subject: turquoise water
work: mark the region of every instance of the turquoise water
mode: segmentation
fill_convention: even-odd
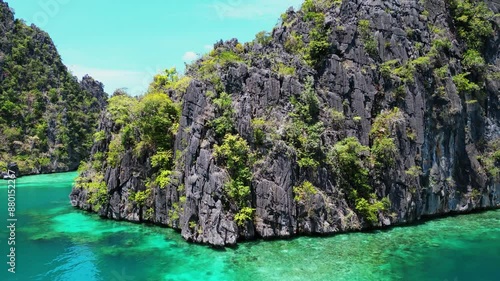
[[[8,238],[7,223],[7,182],[0,182],[0,207],[1,234],[0,239],[0,280],[61,280],[81,281],[205,280],[420,280],[456,281],[461,280],[500,280],[500,210],[436,220],[417,226],[405,227],[371,233],[356,233],[324,238],[304,237],[286,241],[258,242],[242,243],[237,249],[215,250],[202,246],[189,244],[183,241],[178,233],[169,229],[102,220],[95,216],[74,209],[70,206],[68,196],[75,173],[23,177],[17,181],[16,275],[7,272]]]

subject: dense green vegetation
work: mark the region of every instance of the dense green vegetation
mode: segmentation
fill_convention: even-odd
[[[370,28],[370,21],[365,19],[359,21],[358,24],[359,31],[361,35],[365,49],[370,56],[374,58],[378,55],[378,49],[377,42],[373,34],[371,33]]]
[[[392,131],[392,127],[396,122],[404,120],[404,117],[398,107],[394,107],[391,111],[384,111],[378,115],[374,121],[370,134],[373,144],[371,148],[372,158],[372,162],[377,171],[381,172],[391,166],[397,152],[397,148],[391,135]]]
[[[289,52],[302,56],[308,65],[315,68],[320,66],[323,61],[332,51],[332,46],[328,39],[328,29],[325,25],[325,16],[323,12],[325,8],[333,6],[337,1],[326,0],[318,1],[306,0],[302,5],[301,10],[303,17],[303,21],[310,23],[312,26],[310,33],[307,35],[309,40],[308,44],[304,44],[303,39],[305,35],[299,35],[294,32],[292,32],[285,43],[285,49]]]
[[[178,130],[180,111],[179,105],[173,102],[167,94],[169,90],[185,90],[183,78],[179,79],[174,70],[168,70],[164,73],[156,76],[147,94],[142,97],[135,98],[121,93],[116,93],[109,99],[107,109],[108,115],[115,126],[115,130],[110,132],[100,131],[93,136],[96,142],[109,138],[110,140],[107,150],[103,155],[94,154],[92,159],[87,163],[82,163],[82,172],[77,180],[77,186],[89,190],[88,203],[93,205],[97,209],[107,202],[106,192],[101,188],[93,188],[94,185],[101,187],[101,177],[95,177],[103,167],[118,167],[126,153],[133,153],[138,157],[149,157],[151,162],[151,174],[145,185],[146,190],[137,190],[130,195],[130,200],[140,206],[144,206],[146,202],[151,196],[151,190],[153,186],[164,187],[170,183],[172,171],[174,165],[173,152],[174,137]]]
[[[372,193],[369,199],[359,198],[356,202],[355,208],[369,223],[374,224],[378,223],[379,219],[378,218],[378,213],[381,211],[388,211],[391,205],[390,201],[388,197],[386,197],[379,201],[374,193]]]
[[[240,62],[244,62],[244,58],[240,55],[243,50],[243,46],[239,43],[233,50],[221,48],[214,49],[210,53],[205,55],[200,61],[188,67],[187,72],[200,79],[211,82],[215,89],[217,93],[225,92],[225,90],[219,75],[218,74],[218,68],[224,68],[231,64]]]
[[[461,73],[454,76],[453,77],[453,82],[454,82],[456,86],[458,91],[462,94],[473,93],[480,90],[480,87],[475,83],[469,80],[467,77],[470,73],[466,72],[468,73]]]
[[[378,220],[377,212],[389,210],[390,202],[388,198],[384,198],[379,200],[373,190],[372,183],[374,179],[382,177],[392,167],[397,152],[397,148],[391,135],[393,124],[404,119],[403,115],[397,107],[390,111],[384,111],[378,115],[373,124],[370,134],[372,141],[371,147],[361,145],[355,137],[349,137],[335,144],[328,154],[328,161],[332,167],[339,185],[346,193],[347,199],[354,205],[356,210],[371,224],[376,224]],[[410,170],[410,173],[416,174],[415,168]]]
[[[496,15],[481,1],[463,0],[451,0],[450,3],[451,12],[458,37],[461,39],[465,49],[463,54],[462,65],[467,72],[458,73],[453,76],[453,81],[463,98],[468,99],[468,104],[479,101],[484,106],[485,97],[482,88],[486,79],[485,72],[487,68],[483,55],[485,44],[494,33],[495,20]]]
[[[0,35],[0,51],[3,55],[0,66],[0,162],[17,162],[22,174],[45,172],[75,169],[80,161],[88,155],[92,141],[96,120],[100,111],[97,98],[82,89],[76,78],[71,75],[63,64],[48,34],[33,26],[28,26],[21,20],[13,20],[13,16],[4,4],[0,5],[3,22],[13,21],[13,27]]]
[[[298,202],[309,201],[312,199],[312,196],[316,195],[318,192],[317,188],[310,182],[305,180],[302,184],[293,188],[293,191],[295,195],[294,200]]]
[[[230,177],[229,182],[224,185],[225,192],[231,201],[236,205],[238,212],[235,217],[235,221],[241,226],[245,221],[253,218],[251,215],[253,211],[250,206],[250,197],[251,191],[250,186],[252,175],[250,168],[251,157],[250,154],[251,151],[249,146],[244,139],[237,135],[228,134],[224,137],[223,144],[214,146],[214,155],[225,167],[229,173]]]
[[[487,174],[492,178],[494,182],[499,183],[500,181],[500,139],[497,139],[490,142],[486,145],[485,153],[477,158],[482,163],[485,168]]]
[[[493,34],[493,29],[492,22],[495,16],[493,12],[489,9],[483,1],[463,0],[451,0],[451,8],[458,34],[466,43],[469,49],[481,50],[482,49],[487,38]]]
[[[349,137],[337,143],[329,153],[329,162],[332,167],[339,185],[346,194],[349,201],[354,205],[356,210],[371,224],[376,224],[378,221],[378,212],[388,210],[390,206],[390,202],[388,198],[384,198],[379,201],[370,184],[370,174],[369,170],[373,165],[370,160],[370,151],[369,147],[361,145],[357,139],[353,137]]]
[[[316,93],[313,87],[313,83],[312,79],[309,79],[306,84],[304,90],[299,98],[297,99],[293,97],[291,102],[294,107],[293,111],[290,114],[291,122],[287,128],[285,140],[295,148],[297,152],[299,166],[306,168],[317,168],[322,157],[321,142],[321,134],[324,130],[324,126],[323,122],[319,121],[320,103]]]
[[[218,98],[213,98],[213,103],[216,109],[216,115],[220,116],[211,121],[210,125],[215,131],[218,137],[221,138],[230,133],[234,132],[234,121],[233,114],[234,116],[234,111],[232,107],[232,100],[230,95],[223,91]]]
[[[264,119],[260,118],[256,118],[251,121],[251,123],[253,131],[253,139],[256,145],[261,145],[263,144],[266,137],[266,130],[268,126],[267,122]]]
[[[360,197],[367,197],[371,191],[371,187],[369,183],[369,171],[370,165],[368,155],[369,157],[369,147],[361,145],[357,139],[353,137],[349,137],[337,143],[329,153],[329,162],[333,167],[339,186],[342,186],[347,193],[348,198],[353,201]]]
[[[106,184],[104,180],[104,174],[100,171],[93,168],[90,162],[84,163],[80,166],[78,171],[81,173],[86,173],[86,177],[78,177],[75,181],[75,186],[78,188],[82,188],[88,191],[89,195],[87,201],[87,203],[92,205],[94,208],[94,210],[98,210],[109,201],[109,197]]]
[[[149,88],[149,92],[166,92],[171,89],[175,90],[178,93],[184,93],[187,89],[192,78],[188,76],[179,75],[175,68],[170,68],[172,69],[167,69],[162,73],[157,74],[154,78],[153,82],[151,83]]]

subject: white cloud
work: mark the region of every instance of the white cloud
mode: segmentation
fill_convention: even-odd
[[[195,52],[190,51],[186,52],[183,56],[184,57],[182,57],[185,62],[190,62],[195,60],[199,57],[198,56]]]
[[[264,17],[277,17],[290,6],[299,7],[303,0],[291,0],[287,1],[277,0],[262,0],[244,1],[216,0],[209,6],[214,9],[218,17],[222,20],[226,18],[235,19],[245,19],[249,20],[254,19],[261,19]]]
[[[205,45],[204,48],[205,50],[209,51],[213,50],[213,45]]]
[[[147,89],[151,81],[154,74],[147,72],[143,72],[127,70],[107,69],[95,68],[78,65],[70,65],[68,67],[71,72],[80,79],[87,74],[104,84],[105,90],[108,94],[112,94],[117,88],[126,88],[128,93],[134,95],[139,95],[144,93]]]

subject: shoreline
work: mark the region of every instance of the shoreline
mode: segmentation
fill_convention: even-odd
[[[342,231],[322,234],[316,233],[299,233],[288,236],[284,236],[264,237],[256,235],[255,237],[247,239],[238,239],[237,243],[233,245],[218,246],[205,243],[199,243],[183,239],[186,243],[210,248],[216,250],[222,250],[226,248],[236,249],[241,244],[249,242],[267,242],[283,240],[284,241],[296,239],[303,237],[324,238],[333,237],[339,235],[355,233],[376,234],[377,231],[389,231],[393,229],[403,227],[401,228],[419,226],[435,220],[483,213],[500,210],[500,206],[485,208],[479,208],[467,211],[451,211],[447,213],[421,216],[421,218],[414,221],[386,226],[381,226],[365,228],[359,230],[347,231]],[[84,213],[98,216],[100,220],[122,222],[129,223],[135,225],[143,225],[147,227],[157,227],[174,230],[181,237],[181,229],[168,226],[164,224],[160,224],[146,221],[139,222],[127,220],[118,220],[99,215],[98,213],[86,210],[73,206],[73,209],[80,211]]]

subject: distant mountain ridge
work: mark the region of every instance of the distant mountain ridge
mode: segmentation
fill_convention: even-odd
[[[106,105],[107,96],[101,83],[86,75],[80,83],[68,70],[62,62],[57,50],[48,34],[33,25],[27,26],[21,19],[14,19],[14,14],[6,2],[0,0],[0,166],[3,171],[9,162],[17,162],[21,175],[75,170],[78,166],[89,154],[98,115]]]

